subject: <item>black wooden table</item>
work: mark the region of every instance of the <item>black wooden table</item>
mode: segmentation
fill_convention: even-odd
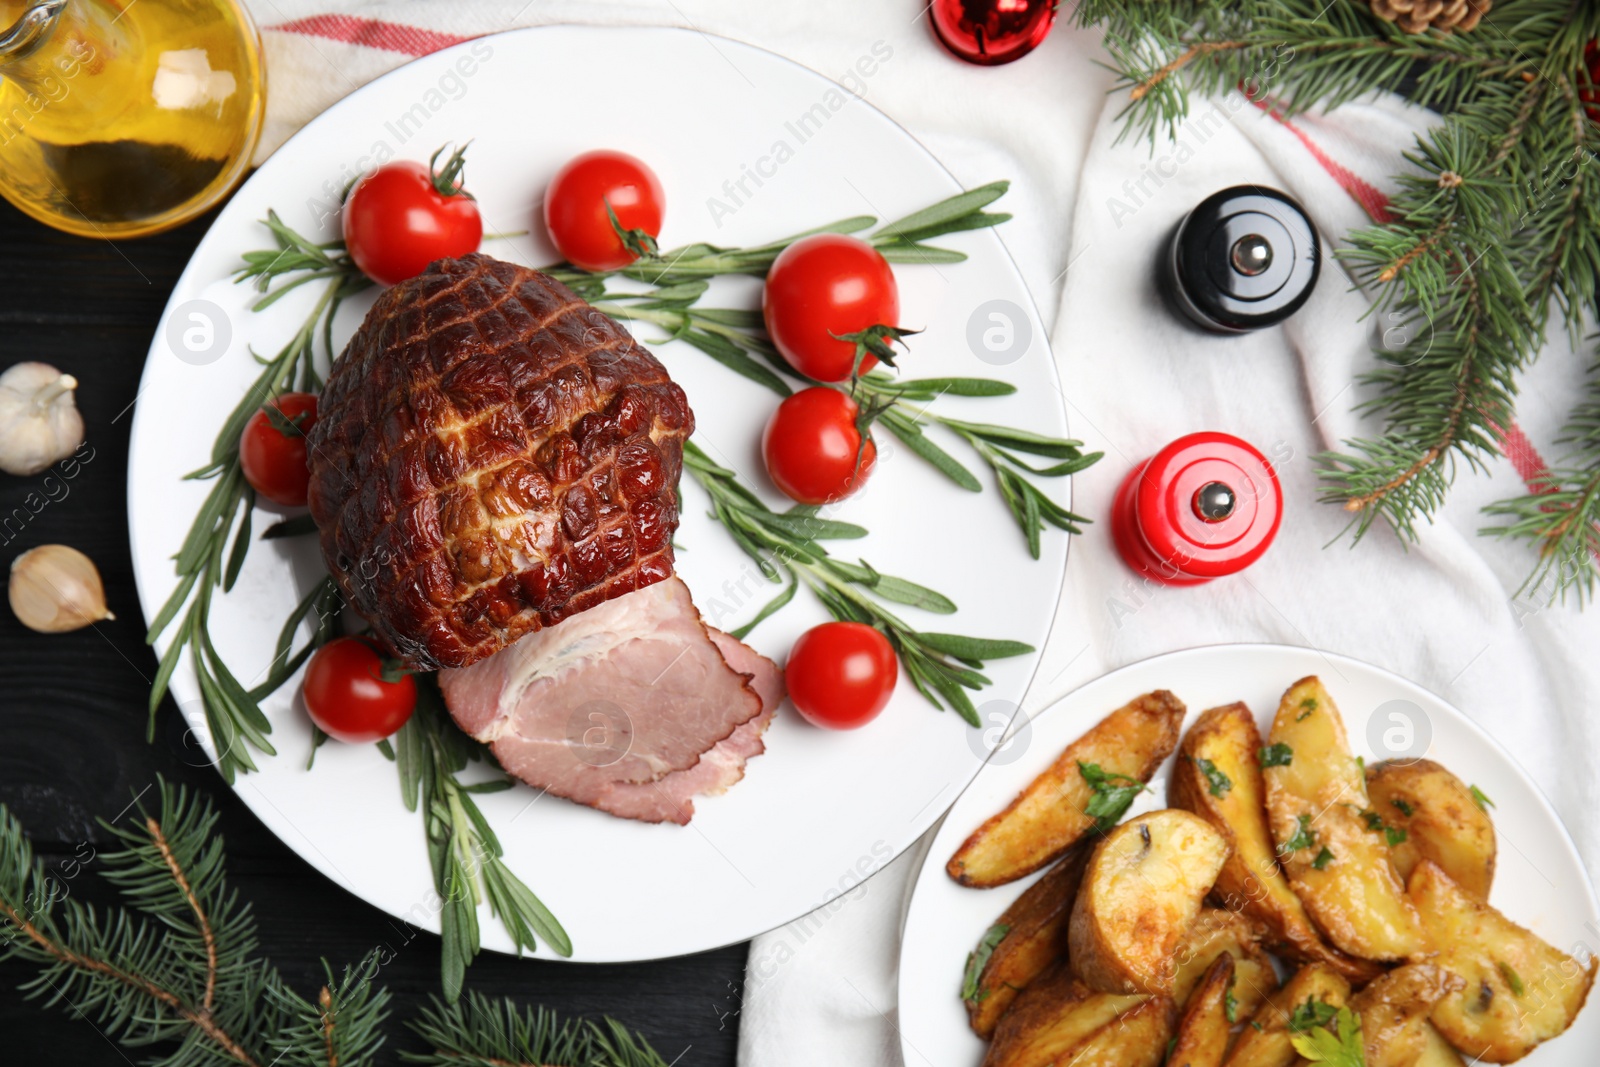
[[[114,817],[160,774],[210,796],[220,812],[233,884],[255,907],[264,952],[302,992],[319,988],[323,957],[342,966],[380,945],[404,944],[378,980],[394,994],[394,1015],[404,1017],[438,988],[439,942],[430,933],[416,936],[320,875],[264,828],[193,749],[171,698],[159,709],[155,743],[145,742],[147,693],[157,663],[143,640],[144,627],[131,570],[125,491],[131,411],[151,335],[175,281],[212,219],[208,216],[167,235],[116,244],[58,234],[0,202],[0,369],[22,360],[44,360],[81,379],[78,397],[94,455],[70,483],[0,475],[0,563],[38,544],[63,543],[80,549],[98,563],[116,619],[67,636],[35,635],[0,608],[0,800],[25,823],[41,856],[59,865],[90,855],[106,838],[94,820]],[[746,945],[695,956],[639,965],[577,965],[482,955],[469,971],[467,988],[569,1013],[610,1014],[644,1033],[667,1059],[687,1064],[732,1064]],[[44,1011],[15,991],[34,971],[15,961],[0,967],[0,1063],[122,1067],[145,1057],[116,1047],[64,1005]],[[71,893],[88,900],[113,900],[90,865],[69,883]],[[412,1044],[396,1024],[388,1048]]]

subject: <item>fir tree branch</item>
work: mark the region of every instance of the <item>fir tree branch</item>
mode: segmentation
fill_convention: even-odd
[[[548,1009],[518,1009],[510,1000],[493,1000],[475,992],[453,1004],[433,1001],[409,1027],[432,1049],[426,1053],[401,1052],[402,1060],[431,1067],[668,1067],[665,1061],[643,1038],[614,1020],[561,1020]]]
[[[1538,562],[1517,593],[1533,592],[1547,604],[1571,596],[1581,605],[1594,595],[1600,580],[1600,362],[1591,368],[1585,399],[1579,404],[1557,443],[1571,446],[1561,462],[1534,481],[1527,495],[1490,504],[1485,514],[1506,520],[1482,531],[1492,536],[1522,540],[1535,546]]]
[[[196,1003],[181,987],[199,984],[213,993],[216,971],[209,966],[189,967],[184,949],[190,929],[178,928],[169,939],[126,916],[102,924],[91,910],[73,900],[46,899],[31,913],[22,902],[30,896],[19,888],[45,885],[46,875],[26,847],[21,829],[9,812],[0,807],[0,913],[25,940],[11,942],[10,953],[50,965],[33,984],[33,992],[51,991],[53,1000],[71,1000],[73,990],[81,994],[75,1006],[81,1013],[98,1008],[110,1031],[138,1043],[174,1036],[175,1027],[192,1029],[227,1058],[246,1067],[260,1067],[261,1061],[215,1014],[209,1002]],[[161,900],[160,892],[174,893],[177,905],[192,911],[199,928],[209,929],[200,898],[178,861],[162,825],[149,815],[143,824],[147,837],[128,849],[103,856],[123,891],[144,902],[150,915],[164,919],[174,911],[174,899]],[[172,816],[175,831],[187,836],[208,831],[213,821],[208,812],[197,819],[183,789],[171,791],[162,781],[163,813]],[[215,853],[203,841],[190,838],[180,851],[202,856]],[[164,876],[152,879],[146,870],[151,853],[158,857]],[[241,932],[241,942],[253,945],[253,929]],[[208,959],[215,960],[215,940],[208,940]],[[130,832],[113,830],[126,840]],[[238,920],[250,926],[247,915]]]
[[[143,976],[127,972],[103,960],[80,954],[55,941],[31,922],[8,901],[0,899],[0,913],[10,921],[42,952],[65,966],[119,983],[157,1003],[196,1028],[232,1059],[248,1067],[259,1067],[256,1060],[211,1018],[209,1011],[195,1009],[185,1003],[175,994]]]
[[[1241,41],[1222,41],[1218,42],[1203,42],[1190,45],[1185,51],[1159,68],[1149,76],[1132,87],[1129,96],[1131,101],[1138,102],[1153,89],[1194,59],[1214,52],[1247,47],[1246,43]]]
[[[69,897],[36,857],[17,819],[0,805],[0,956],[38,963],[40,973],[22,987],[27,994],[71,1006],[80,1017],[99,1020],[103,1034],[129,1049],[159,1046],[151,1067],[212,1067],[220,1061],[246,1067],[371,1067],[384,1043],[389,995],[373,983],[380,963],[376,950],[338,975],[324,962],[325,980],[314,1000],[293,992],[269,963],[257,957],[253,918],[226,886],[223,846],[212,807],[183,788],[158,779],[159,809],[141,813],[135,829],[104,825],[121,847],[102,852],[103,875],[121,890],[127,905],[99,912]],[[645,1039],[614,1020],[561,1020],[545,1008],[525,1009],[475,993],[453,1005],[436,1000],[408,1025],[431,1051],[399,1053],[402,1060],[445,1067],[668,1067]]]
[[[205,989],[200,1007],[204,1014],[209,1015],[213,1008],[218,967],[218,957],[216,939],[210,923],[195,894],[184,871],[177,861],[160,825],[153,817],[147,816],[145,820],[146,831],[165,863],[176,886],[190,907],[203,940],[207,963],[206,968]]]

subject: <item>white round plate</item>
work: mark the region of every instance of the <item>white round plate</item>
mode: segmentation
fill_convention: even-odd
[[[1600,912],[1590,880],[1563,825],[1537,786],[1481,729],[1437,695],[1380,668],[1342,656],[1302,648],[1272,645],[1224,645],[1190,649],[1134,663],[1083,686],[1017,730],[951,808],[917,875],[904,924],[898,996],[902,1046],[907,1067],[978,1067],[987,1046],[970,1031],[959,993],[966,957],[993,921],[1037,876],[988,891],[963,888],[946,875],[943,865],[981,821],[996,812],[1090,726],[1137,695],[1157,689],[1170,689],[1188,708],[1186,727],[1205,709],[1243,699],[1266,729],[1285,688],[1311,673],[1322,677],[1344,718],[1354,753],[1369,760],[1426,754],[1490,797],[1499,848],[1491,904],[1561,949],[1585,959],[1600,949]],[[1587,1067],[1600,1043],[1600,1010],[1590,1004],[1567,1033],[1520,1061],[1532,1067]],[[1164,807],[1170,757],[1129,813]]]
[[[471,141],[466,176],[491,232],[528,234],[485,242],[485,252],[532,265],[558,260],[536,219],[538,201],[556,168],[582,150],[619,147],[652,163],[668,193],[663,248],[701,240],[729,246],[757,244],[851,215],[893,219],[958,192],[961,186],[902,128],[829,80],[764,50],[683,30],[545,27],[484,38],[420,59],[355,92],[307,126],[258,170],[222,212],[178,283],[147,360],[132,439],[128,501],[136,575],[148,617],[176,586],[171,561],[209,485],[180,479],[203,462],[220,423],[257,373],[249,352],[276,353],[302,321],[316,293],[309,285],[262,313],[247,310],[253,292],[228,280],[244,252],[270,245],[260,221],[272,207],[297,231],[325,240],[338,236],[334,205],[345,182],[388,155],[425,160],[440,144]],[[723,796],[700,799],[690,827],[626,822],[522,787],[481,798],[511,865],[566,926],[580,961],[663,958],[741,941],[820,907],[913,843],[979,769],[986,750],[958,715],[935,711],[903,681],[889,709],[869,727],[845,735],[817,730],[782,709],[746,779]],[[1042,561],[1032,561],[986,470],[981,497],[958,488],[882,434],[873,481],[833,514],[872,531],[837,552],[945,592],[960,608],[952,618],[905,609],[903,617],[925,629],[1044,644],[1062,585],[1066,538],[1047,532]],[[419,818],[403,809],[394,768],[372,746],[325,745],[308,773],[309,730],[293,680],[264,704],[279,753],[235,788],[267,825],[304,858],[354,894],[425,929],[439,928]],[[1064,405],[1042,322],[998,235],[975,230],[935,242],[971,256],[959,265],[899,267],[904,325],[926,328],[903,363],[910,374],[1003,377],[1020,388],[1003,400],[940,400],[948,413],[1066,436]],[[211,612],[217,649],[248,687],[262,676],[283,619],[323,571],[313,539],[256,543],[237,586]],[[757,439],[776,398],[682,343],[655,349],[687,392],[699,423],[695,441],[765,492]],[[710,517],[699,487],[686,477],[678,565],[708,623],[732,629],[776,592]],[[986,303],[1006,300],[1019,316],[1014,335],[1032,342],[1004,367],[980,360],[967,343],[969,319]],[[792,641],[826,614],[807,593],[755,631],[750,643],[781,662]],[[992,663],[993,685],[976,698],[1018,706],[1038,663],[1033,655]],[[209,745],[195,677],[186,662],[171,681],[174,694],[201,743]],[[721,280],[703,305],[759,307],[755,281]],[[661,92],[640,94],[637,80],[593,76],[600,68],[648,71]],[[334,342],[345,343],[371,297],[343,309]],[[511,942],[484,912],[484,946],[509,951]],[[646,325],[634,332],[648,344],[661,333]],[[258,513],[257,532],[275,517]]]

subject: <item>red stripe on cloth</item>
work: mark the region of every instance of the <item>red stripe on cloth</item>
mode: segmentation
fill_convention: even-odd
[[[396,23],[341,14],[323,14],[304,18],[266,28],[273,31],[317,37],[360,46],[418,56],[424,56],[473,38],[461,36]]]
[[[1386,194],[1333,159],[1303,131],[1279,113],[1275,108],[1260,100],[1254,100],[1256,104],[1294,135],[1337,184],[1354,198],[1375,221],[1381,224],[1392,221]],[[1549,468],[1534,444],[1514,420],[1507,428],[1493,426],[1500,449],[1530,492],[1537,495],[1555,491],[1548,480]]]
[[[1389,198],[1382,191],[1333,159],[1302,130],[1286,118],[1274,107],[1264,100],[1251,98],[1254,103],[1293,134],[1338,185],[1354,198],[1375,221],[1385,224],[1393,220],[1388,209]]]
[[[1494,427],[1502,452],[1510,461],[1531,492],[1538,494],[1555,491],[1548,481],[1548,467],[1536,448],[1519,425],[1514,422],[1507,428]]]

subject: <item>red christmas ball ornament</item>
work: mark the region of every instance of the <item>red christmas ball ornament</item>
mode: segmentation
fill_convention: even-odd
[[[1050,32],[1056,15],[1057,0],[933,0],[930,11],[933,28],[941,43],[959,58],[981,65],[999,65],[1018,59],[1038,46]]]
[[[1194,585],[1243,570],[1258,559],[1274,540],[1282,518],[1282,498],[1276,472],[1264,456],[1249,443],[1225,433],[1201,432],[1179,438],[1128,473],[1113,502],[1111,520],[1113,540],[1126,563],[1148,579],[1166,585]]]

